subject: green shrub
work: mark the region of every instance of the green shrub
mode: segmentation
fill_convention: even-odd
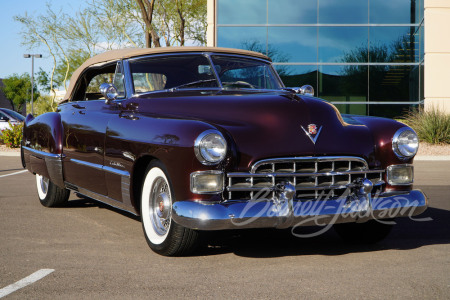
[[[15,125],[13,125],[9,122],[8,122],[11,127],[12,128],[4,129],[1,132],[1,138],[7,147],[14,148],[20,147],[20,146],[22,139],[23,125],[22,123]]]
[[[420,140],[432,144],[443,144],[441,143],[450,144],[450,114],[446,114],[440,111],[435,108],[426,111],[422,109],[414,109],[408,112],[405,117],[401,121],[414,129],[418,135]]]

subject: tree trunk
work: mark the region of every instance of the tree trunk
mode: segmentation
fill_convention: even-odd
[[[152,25],[152,21],[154,8],[155,0],[136,0],[139,6],[141,11],[142,19],[144,20],[145,26],[146,47],[151,48],[152,41],[155,46],[156,47],[160,47],[159,37],[155,30],[153,29]]]

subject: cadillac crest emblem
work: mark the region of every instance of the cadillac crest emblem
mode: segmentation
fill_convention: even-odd
[[[302,125],[301,127],[305,133],[311,140],[314,144],[315,144],[319,135],[321,131],[323,126],[318,127],[316,124],[309,124],[307,127],[307,131]]]

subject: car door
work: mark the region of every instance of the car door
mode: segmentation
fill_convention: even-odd
[[[104,99],[96,99],[103,97],[99,92],[99,85],[105,81],[110,82],[116,72],[112,71],[117,67],[115,64],[111,66],[105,66],[103,70],[88,70],[85,76],[80,79],[79,90],[74,93],[74,99],[63,106],[60,112],[64,130],[64,143],[63,147],[64,159],[64,180],[82,193],[86,190],[102,195],[108,195],[108,191],[106,183],[104,162],[105,146],[105,138],[108,122],[113,115],[117,115],[119,112],[115,103],[106,103]]]

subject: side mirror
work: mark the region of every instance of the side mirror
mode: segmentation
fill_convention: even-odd
[[[106,98],[105,103],[109,103],[117,98],[118,94],[117,88],[112,84],[108,83],[104,83],[100,85],[100,93]]]
[[[9,118],[5,116],[0,116],[0,121],[3,122],[8,122],[9,120]]]
[[[309,96],[314,96],[314,88],[310,85],[303,85],[302,87],[298,87],[286,88],[293,91],[297,94],[299,94]]]

